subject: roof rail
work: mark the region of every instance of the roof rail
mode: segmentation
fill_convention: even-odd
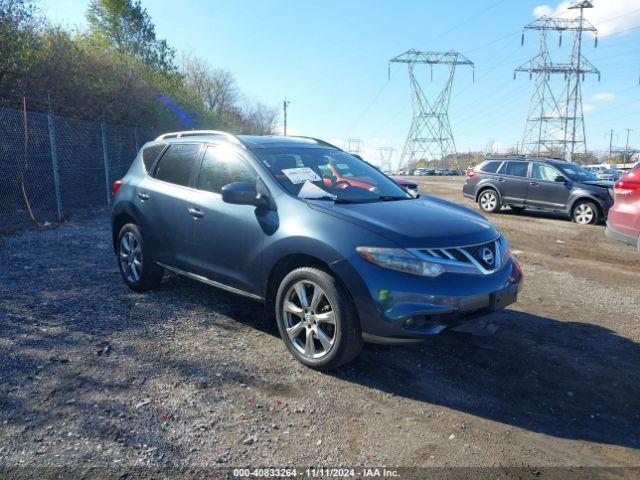
[[[212,130],[191,130],[189,131],[185,131],[171,132],[165,133],[159,136],[155,139],[156,141],[165,139],[189,137],[192,136],[220,136],[224,137],[233,142],[241,145],[245,145],[238,137],[230,133],[222,131]]]
[[[341,148],[323,140],[312,137],[306,136],[289,136],[293,138],[298,138],[312,140],[318,143],[319,144],[335,148],[339,150],[343,150]]]

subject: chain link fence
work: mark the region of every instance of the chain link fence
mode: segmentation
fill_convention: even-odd
[[[123,126],[56,116],[46,112],[29,111],[0,107],[0,237],[36,225],[45,225],[63,220],[75,211],[109,204],[111,199],[111,184],[126,173],[140,146],[156,136],[157,132],[147,128]]]

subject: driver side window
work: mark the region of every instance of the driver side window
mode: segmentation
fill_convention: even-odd
[[[561,175],[557,170],[549,165],[544,164],[540,163],[534,163],[532,166],[532,178],[537,180],[553,182],[557,176]]]

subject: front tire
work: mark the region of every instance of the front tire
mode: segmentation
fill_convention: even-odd
[[[575,223],[583,225],[595,224],[599,223],[600,219],[600,213],[598,208],[593,202],[587,201],[580,201],[572,208],[572,219]]]
[[[487,189],[482,191],[478,198],[478,204],[481,210],[487,213],[494,213],[500,209],[501,207],[499,196],[496,190],[492,189]]]
[[[360,353],[363,343],[358,318],[345,290],[333,276],[316,268],[303,267],[292,271],[283,279],[278,289],[275,303],[277,324],[281,336],[292,355],[303,364],[316,370],[331,370],[351,361]]]
[[[154,257],[149,249],[145,247],[144,238],[139,227],[132,223],[124,225],[121,229],[118,236],[117,251],[118,265],[122,278],[129,288],[137,292],[144,292],[156,288],[160,283],[164,273],[164,269],[157,265]]]

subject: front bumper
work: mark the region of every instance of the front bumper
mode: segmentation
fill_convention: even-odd
[[[522,273],[515,260],[509,257],[501,270],[489,275],[453,273],[446,273],[436,278],[420,277],[379,267],[357,256],[333,265],[336,273],[342,278],[352,297],[358,312],[364,339],[378,343],[400,343],[426,337],[501,309],[516,301],[522,283]]]

